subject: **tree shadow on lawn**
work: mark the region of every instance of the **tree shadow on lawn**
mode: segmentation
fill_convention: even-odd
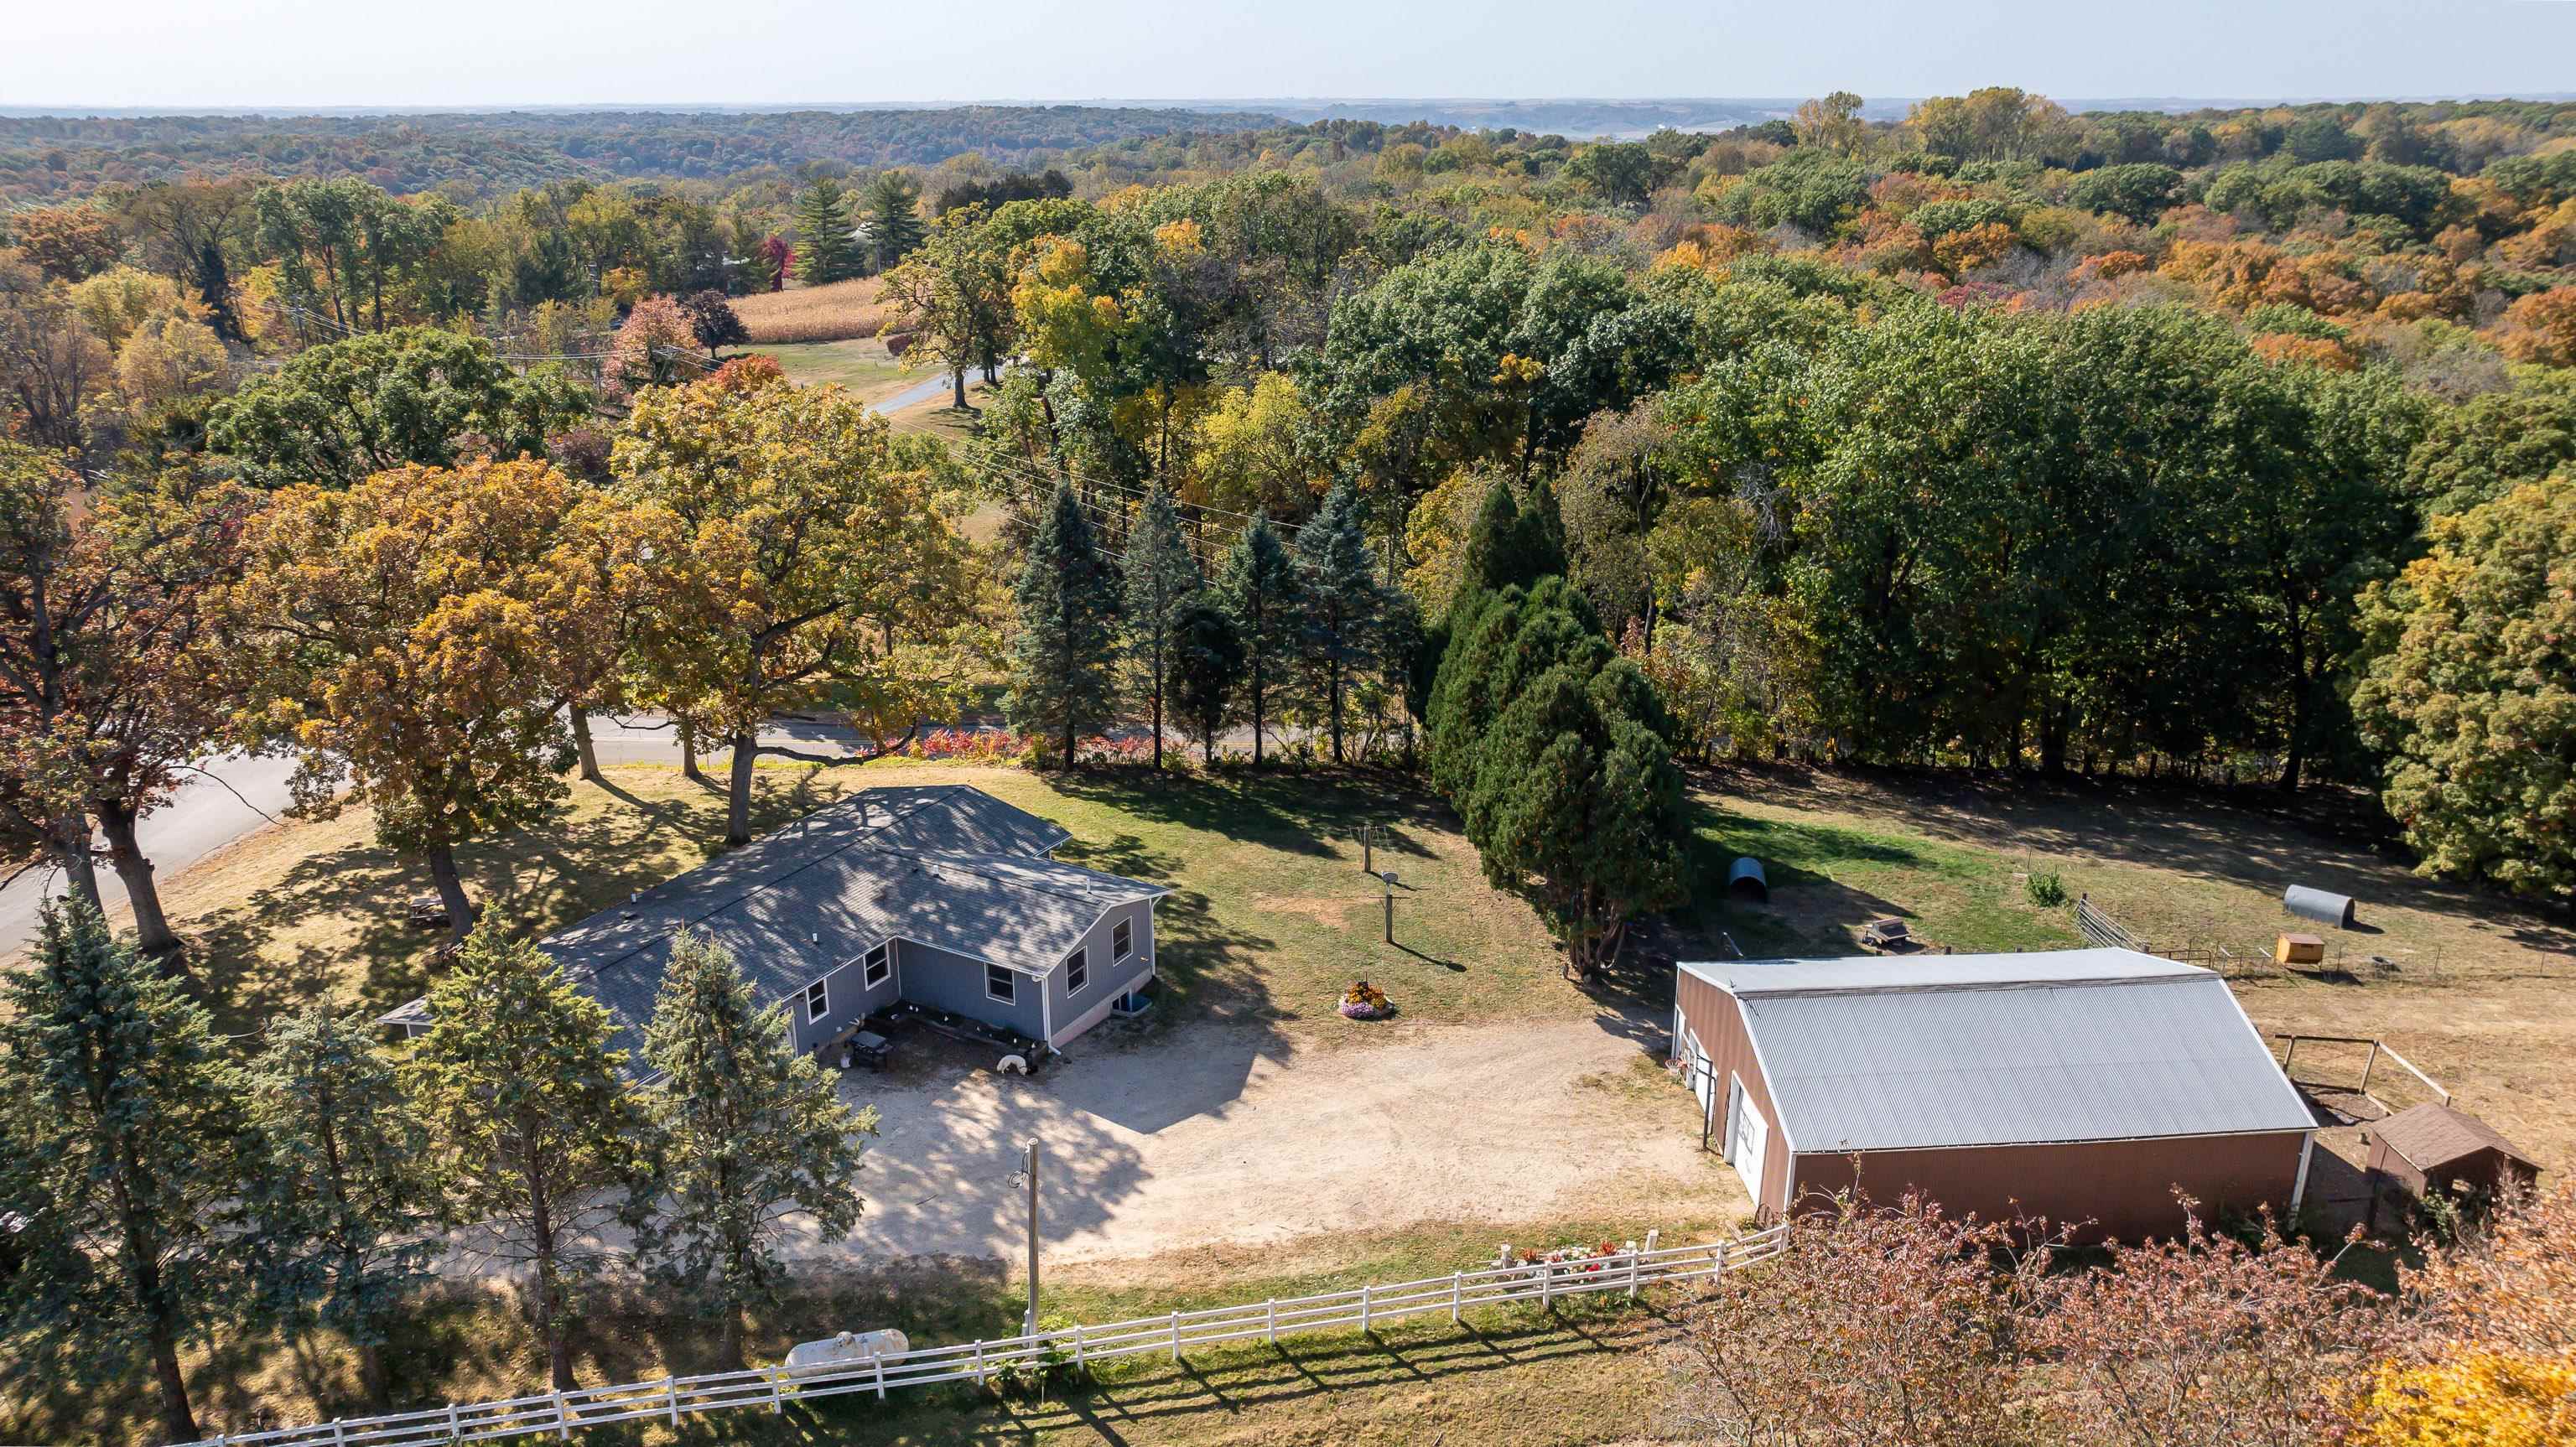
[[[1407,828],[1455,829],[1455,817],[1415,779],[1391,772],[1368,769],[1238,768],[1207,774],[1143,768],[1089,768],[1044,776],[1066,795],[1147,819],[1308,855],[1331,855],[1337,842],[1355,842],[1362,827],[1380,827],[1379,850],[1430,857],[1431,851],[1408,834]]]

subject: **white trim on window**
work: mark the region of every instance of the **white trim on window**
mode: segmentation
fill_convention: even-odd
[[[1125,960],[1133,953],[1132,919],[1120,919],[1113,927],[1112,941],[1113,947],[1113,963]]]
[[[1017,973],[1004,966],[986,963],[985,987],[989,998],[1002,1003],[1015,1003]]]
[[[1066,993],[1070,996],[1080,992],[1087,984],[1087,948],[1078,948],[1066,959]]]
[[[829,1013],[829,998],[826,980],[818,979],[807,987],[804,996],[806,1018],[809,1023],[818,1022]]]
[[[892,968],[889,944],[881,943],[868,952],[864,959],[862,967],[864,988],[873,988],[881,984],[890,976]]]

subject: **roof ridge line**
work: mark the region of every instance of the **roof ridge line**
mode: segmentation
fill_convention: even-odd
[[[1063,899],[1087,901],[1095,897],[1093,892],[1076,893],[1029,881],[1011,878],[977,869],[962,861],[981,858],[1010,860],[1017,863],[1073,870],[1088,877],[1105,881],[1116,880],[1120,877],[1039,856],[1028,857],[989,855],[971,851],[929,851],[909,850],[891,845],[873,845],[876,852],[960,870],[1002,886]]]
[[[1873,995],[1956,993],[2033,989],[2065,989],[2186,983],[2222,979],[2210,972],[2181,973],[2177,972],[2093,978],[2045,978],[2022,980],[1935,981],[1842,986],[1813,984],[1775,988],[1739,988],[1728,991],[1741,999],[1813,998]]]

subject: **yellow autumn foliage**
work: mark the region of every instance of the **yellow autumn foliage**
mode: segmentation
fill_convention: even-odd
[[[2383,1364],[2357,1408],[2358,1428],[2349,1441],[2361,1447],[2559,1447],[2576,1439],[2576,1363],[2544,1361],[2496,1350],[2461,1350],[2427,1364]]]

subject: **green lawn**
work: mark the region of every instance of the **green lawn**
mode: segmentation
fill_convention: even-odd
[[[860,338],[840,341],[760,344],[746,349],[774,359],[792,381],[807,385],[836,384],[870,401],[896,393],[925,379],[929,373],[907,370],[888,353],[882,339]]]

